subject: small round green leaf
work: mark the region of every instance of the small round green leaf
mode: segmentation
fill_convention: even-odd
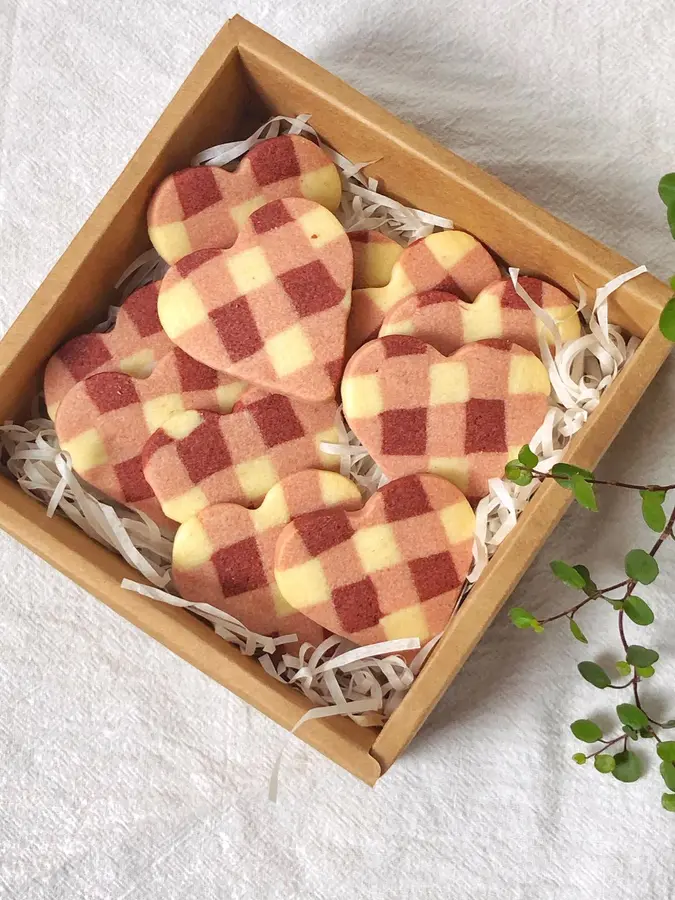
[[[641,738],[646,739],[653,739],[655,736],[650,726],[640,728],[639,734]]]
[[[597,511],[597,501],[592,483],[588,481],[581,475],[575,474],[570,479],[571,488],[575,498],[581,506],[591,511]]]
[[[639,676],[646,679],[651,677],[655,674],[655,670],[653,666],[647,666],[645,667],[636,667],[636,671]]]
[[[641,549],[636,549],[629,551],[625,558],[625,571],[628,577],[643,584],[650,584],[655,580],[659,573],[659,568],[656,560],[645,551]]]
[[[667,220],[670,228],[671,234],[675,239],[675,203],[667,207]]]
[[[587,743],[594,743],[602,738],[602,730],[595,722],[585,719],[580,719],[572,723],[570,727],[573,734],[577,739]]]
[[[659,196],[664,204],[668,207],[675,203],[675,173],[668,173],[661,178],[659,182],[658,189]]]
[[[591,480],[594,478],[593,473],[589,470],[582,468],[578,466],[566,463],[556,463],[551,470],[551,474],[557,477],[569,477],[575,474],[579,474]]]
[[[555,560],[550,563],[551,570],[556,577],[564,583],[569,586],[576,589],[583,589],[585,585],[585,578],[575,568],[564,562],[559,560]]]
[[[577,764],[582,765],[586,763],[587,757],[582,753],[575,753],[572,758]]]
[[[606,688],[611,684],[611,680],[609,676],[603,668],[597,664],[591,661],[584,661],[578,664],[578,670],[584,679],[596,687],[602,689]]]
[[[642,667],[646,667],[651,666],[659,660],[659,654],[655,650],[637,645],[630,645],[626,654],[626,660],[631,666]]]
[[[520,486],[528,485],[533,479],[531,473],[521,465],[521,463],[516,460],[514,461],[509,461],[505,467],[505,476],[507,479]]]
[[[571,632],[575,639],[584,644],[588,644],[588,640],[583,632],[579,626],[572,617],[570,620],[570,628]]]
[[[638,730],[649,726],[649,721],[646,715],[643,711],[633,704],[627,703],[617,705],[616,710],[618,717],[622,724],[634,730]]]
[[[610,605],[616,610],[619,611],[623,609],[623,601],[619,600],[609,600]]]
[[[520,450],[518,454],[518,461],[528,468],[531,469],[536,467],[539,461],[537,456],[528,445],[524,445]]]
[[[663,761],[660,766],[660,773],[669,791],[675,791],[675,763]]]
[[[667,793],[663,793],[661,800],[662,806],[666,811],[675,812],[675,794]]]
[[[611,773],[614,769],[616,764],[613,756],[609,754],[600,754],[594,758],[594,765],[597,770],[602,773],[605,774]]]
[[[635,595],[630,595],[624,601],[623,607],[627,615],[636,625],[647,626],[653,623],[654,619],[653,612],[647,603],[639,597]]]
[[[539,625],[538,620],[529,612],[523,608],[519,607],[515,607],[509,610],[509,616],[512,622],[517,628],[524,629],[533,628],[537,625]]]
[[[615,662],[616,668],[619,674],[626,676],[631,674],[632,668],[628,663],[623,660]]]
[[[551,469],[550,474],[554,476],[557,480],[559,485],[567,489],[571,489],[571,476],[578,475],[583,477],[592,482],[594,476],[592,472],[577,466],[565,463],[557,463]]]
[[[673,763],[675,762],[675,741],[661,741],[657,746],[657,754],[663,761]]]
[[[631,740],[636,741],[639,739],[639,732],[629,726],[623,726],[622,730]]]
[[[634,752],[627,750],[618,753],[614,755],[615,766],[611,774],[618,780],[627,783],[636,782],[642,774],[642,767],[639,759]]]
[[[665,729],[670,729],[675,728],[675,719],[670,719],[672,720],[668,720],[664,723],[662,723],[661,727]]]
[[[577,564],[572,567],[581,575],[584,580],[584,591],[590,595],[598,591],[598,589],[596,584],[591,577],[588,568],[580,564]]]
[[[675,342],[675,297],[673,297],[665,305],[661,313],[659,321],[659,328],[664,337],[671,342]]]
[[[664,530],[666,523],[666,515],[662,505],[665,499],[664,491],[640,491],[642,499],[642,512],[643,518],[648,527],[654,531],[660,533]]]

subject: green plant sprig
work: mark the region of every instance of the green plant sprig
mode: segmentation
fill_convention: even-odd
[[[666,207],[668,224],[672,235],[675,239],[675,173],[668,173],[661,178],[658,187],[659,196]],[[675,295],[667,303],[661,313],[659,324],[662,333],[670,342],[675,342]],[[670,286],[675,292],[675,276],[670,279]]]
[[[582,600],[555,614],[540,620],[522,607],[511,608],[509,615],[515,627],[541,632],[552,623],[567,618],[572,636],[581,643],[588,644],[588,639],[574,617],[591,602],[603,600],[617,612],[617,624],[622,656],[615,664],[618,675],[629,678],[625,683],[614,684],[611,675],[595,661],[581,661],[577,667],[582,678],[598,689],[631,690],[633,702],[617,704],[616,711],[620,733],[606,739],[600,726],[591,719],[578,719],[570,725],[573,736],[585,743],[602,745],[591,752],[576,752],[573,757],[576,763],[583,764],[592,759],[596,770],[628,784],[638,780],[643,773],[640,758],[629,747],[629,742],[651,741],[660,762],[660,773],[667,790],[661,797],[662,808],[675,813],[675,740],[665,740],[659,732],[675,728],[675,719],[659,722],[645,708],[640,692],[641,683],[654,675],[659,656],[657,650],[637,644],[630,644],[626,635],[626,618],[639,627],[649,627],[654,621],[654,614],[649,604],[634,592],[638,585],[651,585],[660,574],[656,556],[665,542],[675,538],[675,506],[668,517],[664,505],[675,484],[657,485],[599,479],[589,470],[566,463],[557,463],[548,473],[537,470],[538,458],[529,446],[523,446],[516,459],[506,464],[505,477],[518,485],[527,485],[534,479],[556,481],[560,487],[570,491],[577,502],[584,508],[594,512],[598,510],[596,487],[603,486],[639,492],[643,520],[658,536],[650,550],[635,548],[626,554],[624,561],[625,578],[605,587],[598,587],[586,567],[555,560],[550,564],[553,574],[568,587],[583,593]],[[659,182],[659,194],[667,209],[667,218],[671,233],[675,239],[675,173],[668,173]],[[660,331],[666,339],[675,343],[675,293],[662,309],[659,322]],[[675,275],[669,283],[675,292]],[[609,748],[618,748],[617,752],[608,753]]]
[[[576,752],[572,758],[580,765],[592,759],[597,770],[624,782],[635,782],[642,774],[641,760],[629,747],[629,741],[652,740],[661,761],[661,774],[668,790],[662,797],[662,806],[669,811],[675,811],[675,741],[664,740],[658,731],[675,727],[675,720],[660,722],[646,711],[639,691],[642,681],[653,676],[659,655],[656,650],[637,644],[630,644],[626,635],[626,617],[639,626],[646,627],[654,622],[654,614],[647,602],[635,593],[637,586],[651,584],[658,577],[659,569],[656,557],[664,542],[675,537],[675,506],[668,517],[663,507],[669,493],[675,490],[675,485],[646,485],[597,479],[591,471],[569,464],[558,464],[547,473],[537,470],[537,456],[527,446],[520,449],[518,459],[507,463],[506,477],[520,485],[528,484],[535,478],[553,480],[572,493],[577,502],[586,509],[597,511],[596,486],[601,485],[638,492],[642,501],[642,514],[647,526],[660,533],[649,551],[637,548],[627,552],[624,562],[625,579],[599,588],[586,567],[555,560],[550,564],[553,574],[567,586],[584,594],[582,600],[547,618],[537,618],[521,607],[510,609],[510,617],[515,627],[542,632],[546,625],[567,618],[573,638],[588,645],[588,639],[575,619],[579,611],[592,602],[603,600],[616,610],[618,630],[623,656],[615,665],[619,675],[630,676],[627,681],[617,684],[603,667],[590,659],[579,663],[578,670],[583,679],[598,689],[631,690],[634,702],[618,704],[616,711],[621,733],[606,739],[599,725],[590,719],[577,720],[571,724],[572,733],[581,741],[602,744],[590,753]],[[608,748],[615,748],[617,752],[607,753]]]

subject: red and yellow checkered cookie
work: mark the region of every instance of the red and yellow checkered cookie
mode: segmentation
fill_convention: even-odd
[[[351,428],[387,476],[395,478],[417,472],[432,472],[451,480],[474,503],[488,493],[488,479],[503,476],[505,463],[516,456],[521,446],[529,442],[544,420],[547,411],[550,385],[545,367],[535,355],[513,343],[499,340],[489,340],[466,345],[448,358],[415,337],[391,335],[370,342],[353,356],[346,368],[342,386],[343,410]]]
[[[307,404],[282,395],[251,389],[239,400],[231,414],[223,416],[212,412],[184,412],[169,417],[149,440],[143,451],[143,471],[161,505],[165,515],[182,523],[212,503],[232,503],[253,506],[282,478],[308,468],[339,469],[339,457],[321,452],[320,442],[339,440],[335,424],[337,409],[334,401],[317,404]]]
[[[170,339],[193,357],[212,367],[265,388],[317,403],[334,397],[343,366],[346,322],[350,305],[353,263],[350,243],[339,221],[322,206],[304,199],[277,200],[256,210],[247,221],[234,246],[228,250],[203,250],[183,258],[164,276],[158,302],[159,317]]]
[[[152,374],[145,380],[137,380],[121,373],[106,372],[93,375],[73,387],[61,403],[56,419],[56,429],[61,448],[70,454],[74,470],[97,488],[118,501],[144,511],[160,524],[167,524],[152,490],[142,474],[141,453],[148,438],[172,413],[196,408],[228,413],[246,386],[195,361],[178,348],[174,348],[158,364]]]
[[[343,510],[322,511],[298,517],[283,529],[278,541],[275,558],[275,574],[278,587],[288,604],[331,631],[362,645],[400,638],[418,638],[422,644],[443,630],[454,611],[461,587],[471,564],[475,519],[472,509],[458,489],[444,479],[431,475],[412,475],[388,483],[369,499],[362,511],[349,513]]]
[[[94,373],[106,371],[119,371],[138,378],[146,378],[152,371],[154,366],[173,346],[161,326],[157,312],[157,302],[159,283],[153,283],[137,290],[129,296],[120,308],[114,328],[106,333],[92,333],[75,337],[56,351],[47,364],[44,377],[45,399],[49,416],[54,421],[60,403],[69,390],[77,383]]]
[[[308,641],[316,646],[325,636],[321,627],[298,612],[283,599],[274,579],[274,554],[277,540],[284,526],[297,516],[332,507],[357,510],[361,505],[360,492],[354,483],[334,472],[308,470],[286,477],[271,488],[258,508],[250,510],[235,504],[218,504],[207,507],[179,527],[173,545],[172,578],[182,597],[188,600],[207,603],[236,617],[251,630],[266,635],[296,633],[300,642]]]
[[[405,334],[412,335],[430,344],[446,356],[461,346],[478,340],[500,338],[513,342],[540,356],[539,335],[543,334],[550,345],[554,343],[553,336],[515,291],[510,279],[502,279],[483,289],[472,303],[466,303],[451,293],[432,291],[415,294],[402,300],[387,313],[379,333],[380,337],[390,334]],[[561,290],[536,278],[522,277],[518,281],[536,304],[546,310],[556,323],[563,342],[579,337],[582,332],[576,306]]]
[[[467,233],[451,230],[436,233],[415,242],[405,249],[393,267],[391,279],[384,287],[357,290],[353,292],[351,312],[349,318],[347,340],[348,355],[368,340],[377,335],[387,312],[403,299],[413,294],[431,290],[449,291],[470,302],[484,287],[500,278],[499,269],[487,250],[477,240]]]
[[[307,198],[333,211],[339,206],[342,188],[339,172],[327,155],[316,144],[302,137],[285,135],[262,142],[246,154],[234,172],[210,166],[188,168],[171,175],[160,184],[151,201],[148,212],[148,227],[150,238],[158,253],[172,265],[184,256],[201,249],[224,249],[233,245],[239,232],[251,213],[270,201],[290,197]]]
[[[360,230],[347,233],[352,246],[354,265],[353,289],[385,286],[390,280],[393,266],[403,251],[403,247],[391,238],[376,230]]]

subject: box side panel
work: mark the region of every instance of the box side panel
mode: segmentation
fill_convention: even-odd
[[[519,520],[518,525],[501,546],[466,601],[452,621],[404,700],[381,731],[371,750],[385,771],[408,744],[466,660],[552,531],[572,499],[569,493],[549,480],[538,490]],[[585,427],[573,438],[566,456],[567,460],[583,467],[593,468],[616,436],[670,351],[670,347],[655,327],[639,347],[634,357],[611,387]]]
[[[312,113],[312,124],[330,144],[352,160],[379,159],[366,172],[381,180],[385,192],[409,204],[452,218],[458,227],[468,230],[489,246],[498,256],[523,270],[555,281],[575,294],[574,274],[591,287],[600,286],[611,278],[632,268],[633,264],[610,249],[549,214],[490,175],[427,138],[309,60],[238,17],[234,21],[239,38],[241,57],[256,89],[272,109],[281,114]],[[620,289],[611,300],[612,321],[643,337],[655,321],[670,293],[658,280],[645,275]]]
[[[23,493],[17,485],[3,478],[0,482],[0,527],[136,626],[288,730],[312,705],[304,696],[269,677],[254,659],[242,656],[237,649],[219,637],[205,624],[184,610],[144,598],[119,586],[122,579],[142,580],[137,573],[118,556],[94,542],[75,526],[59,517],[47,521],[44,508]],[[373,784],[379,775],[379,766],[368,752],[376,733],[343,718],[306,723],[299,731],[300,737],[368,784]]]

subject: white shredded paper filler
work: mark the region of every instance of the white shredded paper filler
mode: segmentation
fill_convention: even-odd
[[[212,625],[216,633],[247,655],[256,657],[268,675],[301,691],[315,705],[295,724],[294,732],[309,719],[344,714],[363,726],[381,725],[400,703],[440,636],[420,648],[418,639],[396,640],[361,648],[333,635],[317,647],[303,643],[295,656],[283,650],[297,638],[292,634],[272,638],[251,632],[239,620],[207,604],[185,601],[172,592],[170,567],[172,542],[149,517],[115,503],[80,481],[72,470],[69,455],[60,449],[52,421],[39,414],[42,404],[35,402],[36,415],[22,426],[8,422],[0,427],[4,467],[24,491],[46,505],[48,517],[59,512],[100,543],[118,553],[151,584],[123,581],[121,586],[155,600],[187,609]],[[551,317],[531,300],[518,281],[518,269],[508,269],[516,291],[554,336],[554,351],[540,338],[542,358],[553,386],[548,416],[529,444],[539,458],[538,469],[546,473],[561,458],[571,437],[580,429],[640,342],[633,336],[626,342],[619,329],[607,321],[607,301],[612,292],[647,269],[643,266],[617,277],[597,290],[591,307],[587,288],[576,279],[585,334],[564,344]],[[377,229],[406,245],[435,231],[454,227],[448,219],[408,207],[378,192],[378,181],[362,174],[368,163],[353,163],[325,145],[308,122],[309,115],[273,117],[245,140],[212,147],[195,156],[191,164],[228,167],[259,142],[283,133],[304,135],[317,142],[342,172],[343,192],[338,216],[346,230]],[[541,481],[522,486],[492,478],[489,493],[477,506],[473,566],[468,576],[463,600],[495,551],[515,525],[518,516]],[[340,472],[357,483],[367,498],[388,480],[338,414],[339,442],[323,445],[323,450],[340,455]],[[168,267],[152,248],[136,259],[118,280],[119,304],[136,289],[163,276]],[[111,306],[108,318],[95,329],[102,332],[113,327],[119,306]],[[270,797],[276,797],[280,754],[270,784]]]

